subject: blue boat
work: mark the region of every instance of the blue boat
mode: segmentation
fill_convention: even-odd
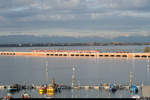
[[[7,87],[8,92],[15,92],[20,90],[21,88],[22,87],[18,84],[14,84]]]
[[[138,91],[138,90],[137,86],[133,85],[131,85],[130,90],[130,92],[137,93]]]
[[[108,89],[112,92],[115,92],[117,89],[115,84],[110,84],[110,88]]]
[[[11,87],[9,87],[6,89],[10,92],[13,92],[19,90],[17,88],[13,87],[9,86]]]

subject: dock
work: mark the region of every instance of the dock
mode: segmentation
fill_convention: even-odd
[[[106,83],[99,85],[77,85],[73,86],[69,85],[59,85],[59,87],[57,87],[61,90],[55,92],[57,92],[62,93],[60,92],[67,89],[72,90],[76,89],[74,90],[80,90],[78,91],[83,90],[87,91],[92,90],[99,91],[103,90],[111,93],[113,92],[113,93],[119,90],[119,91],[121,90],[130,91],[129,85],[121,84],[116,84],[117,87],[115,89],[117,90],[113,91],[111,90],[110,87],[110,83],[107,84],[107,86]],[[33,85],[35,84],[29,85],[24,85],[18,84],[19,87],[20,85],[19,90],[18,88],[15,92],[19,92],[19,91],[23,90],[27,91],[25,90],[33,90],[31,89],[38,90],[39,92],[39,94],[42,95],[48,94],[50,92],[40,92],[39,90],[44,86],[42,85]],[[138,91],[142,91],[142,96],[139,98],[150,98],[150,86],[146,86],[138,85],[137,88],[138,86]],[[9,87],[10,86],[14,85],[13,84],[11,85],[2,85],[0,86],[0,90],[4,90],[5,89],[7,90]],[[7,91],[8,93],[12,93],[11,91]],[[54,92],[55,93],[51,92],[54,93],[51,95],[53,95],[56,93]],[[12,92],[14,93],[14,91]],[[25,88],[22,88],[23,87]]]
[[[109,53],[93,52],[79,52],[81,51],[77,52],[73,51],[74,52],[62,51],[64,52],[57,51],[53,52],[55,51],[40,51],[24,52],[16,52],[4,51],[0,51],[0,56],[39,56],[54,57],[90,57],[103,58],[101,57],[110,58],[145,58],[150,59],[150,53]]]
[[[150,98],[150,86],[143,86],[142,89],[143,97],[145,97],[148,98],[146,97]]]
[[[87,90],[92,89],[97,90],[104,89],[104,91],[106,87],[107,88],[109,89],[109,85],[107,86],[104,85],[106,84],[102,85],[77,85],[73,86],[67,85],[60,85],[58,86],[62,89],[83,89]],[[26,85],[18,84],[19,87],[16,88],[19,88],[21,90],[27,90],[25,89],[29,90],[33,89],[37,89],[37,90],[41,88],[43,85],[32,85],[34,84],[30,85]],[[117,89],[122,90],[122,89],[129,90],[129,86],[125,85],[121,85],[117,84],[119,85],[115,84],[117,85]],[[0,90],[2,90],[6,89],[11,86],[14,85],[14,84],[10,85],[0,85]],[[150,86],[146,86],[142,87],[143,86],[136,86],[139,87],[144,88],[144,92],[148,87],[150,90]],[[139,90],[141,89],[139,88],[138,88]]]

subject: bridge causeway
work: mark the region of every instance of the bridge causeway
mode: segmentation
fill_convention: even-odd
[[[85,52],[79,53],[81,52],[16,52],[4,51],[0,51],[0,56],[40,56],[55,57],[98,57],[98,58],[102,57],[109,58],[107,57],[111,58],[109,57],[114,58],[149,58],[150,60],[150,53],[108,53],[92,52],[87,53],[89,52],[87,52],[83,53]]]

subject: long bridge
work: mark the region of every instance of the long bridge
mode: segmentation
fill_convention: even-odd
[[[65,51],[53,50],[44,50],[46,51],[40,50],[34,50],[30,52],[18,52],[4,51],[0,51],[0,56],[40,56],[55,57],[105,57],[109,58],[107,57],[116,58],[150,58],[150,53],[132,53],[124,52],[108,53],[102,53],[98,51],[94,50],[89,51],[91,50],[82,51],[84,50],[73,51],[69,51],[65,50],[67,51],[63,50]]]

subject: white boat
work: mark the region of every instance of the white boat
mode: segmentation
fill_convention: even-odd
[[[31,98],[31,97],[27,92],[24,92],[23,96],[22,94],[22,98]]]
[[[133,95],[132,98],[140,98],[140,96],[138,95]]]

